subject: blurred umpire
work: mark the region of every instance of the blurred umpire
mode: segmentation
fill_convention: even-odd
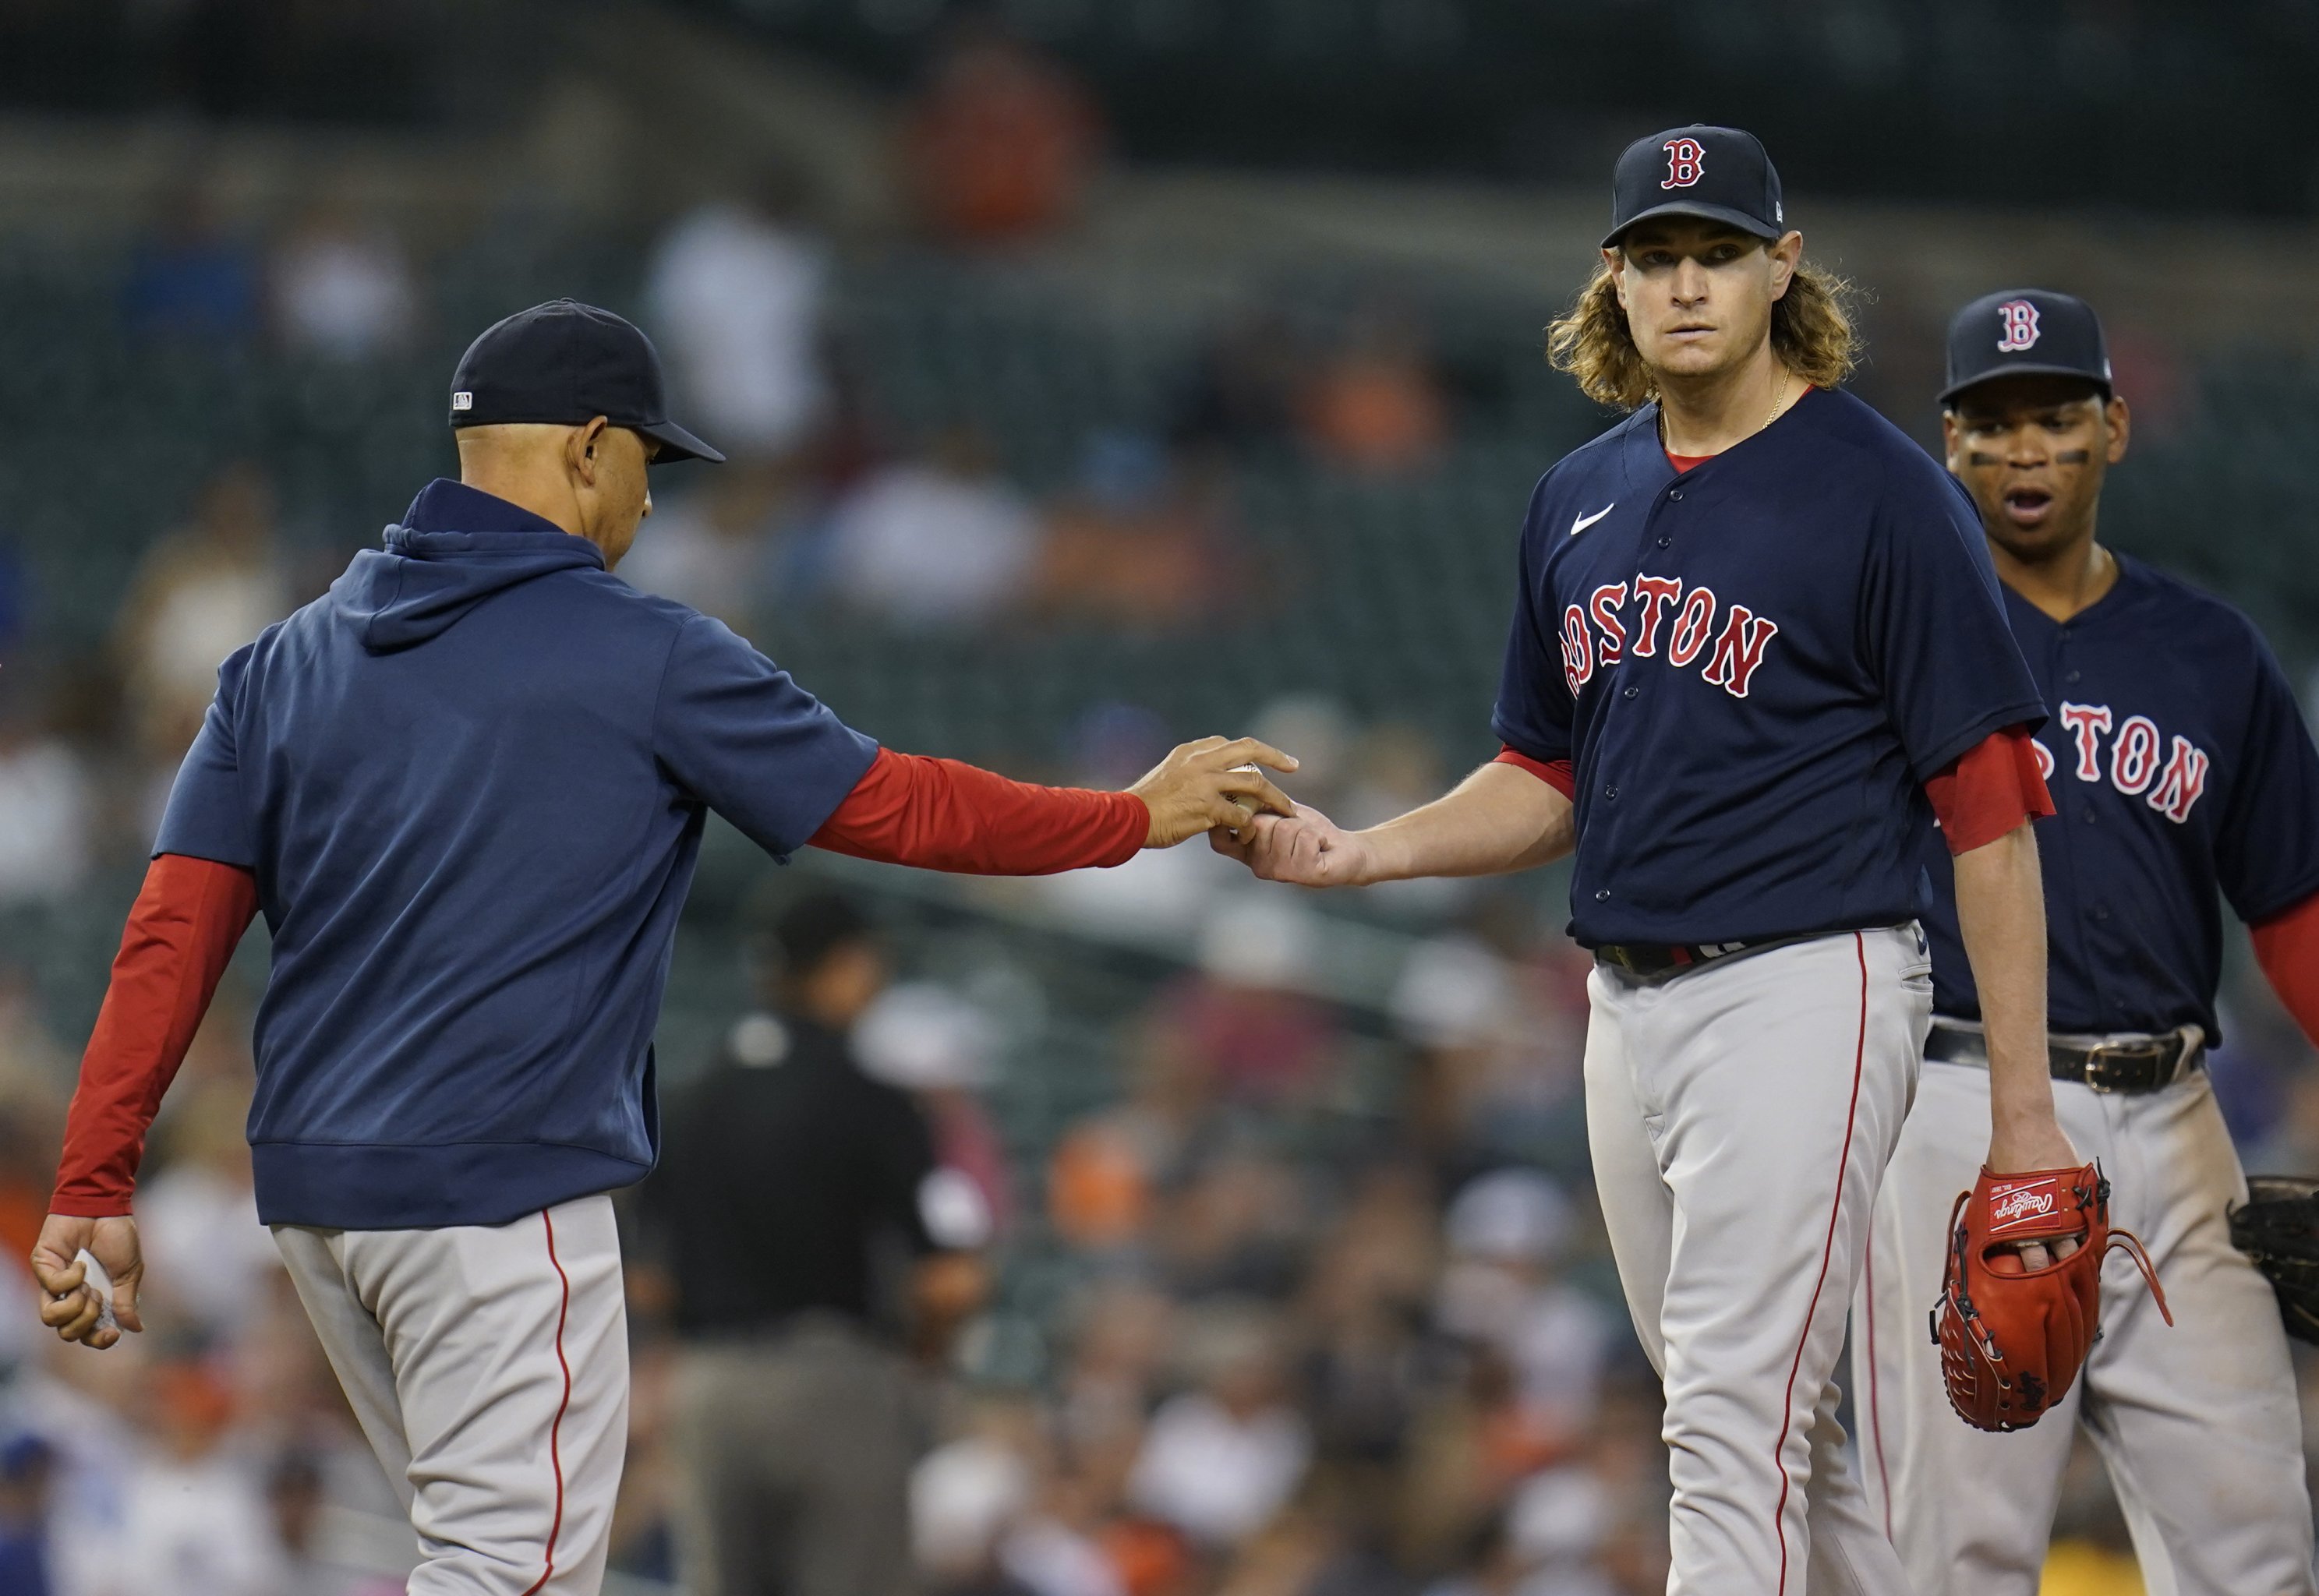
[[[907,1483],[922,1443],[911,1352],[938,1357],[959,1322],[980,1303],[990,1213],[970,1180],[937,1165],[931,1130],[912,1098],[857,1068],[847,1033],[887,981],[887,960],[870,921],[846,898],[816,895],[783,911],[759,942],[760,983],[770,1008],[738,1023],[721,1059],[672,1108],[665,1130],[669,1156],[642,1192],[647,1242],[672,1274],[675,1320],[685,1346],[676,1412],[685,1519],[681,1546],[688,1588],[701,1596],[899,1596],[912,1588]]]

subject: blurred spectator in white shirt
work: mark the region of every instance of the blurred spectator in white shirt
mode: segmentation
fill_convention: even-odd
[[[1011,1449],[990,1438],[969,1436],[937,1448],[916,1465],[910,1481],[912,1537],[916,1560],[938,1592],[1007,1590],[1009,1596],[1020,1596],[1023,1587],[1004,1585],[999,1559],[1001,1541],[1032,1500],[1033,1478],[1028,1464]]]
[[[367,223],[336,203],[324,201],[275,247],[270,272],[271,308],[275,335],[287,348],[347,362],[363,362],[406,346],[417,320],[418,301],[409,261],[396,236],[382,225]]]
[[[952,428],[941,435],[925,460],[897,463],[869,474],[838,506],[832,525],[829,555],[831,581],[840,594],[858,607],[903,624],[970,628],[1022,600],[1042,540],[1039,518],[1029,500],[997,475],[986,439],[969,428]]]
[[[284,1555],[280,1596],[402,1596],[406,1581],[356,1567],[344,1549],[332,1546],[324,1514],[330,1503],[326,1460],[305,1452],[293,1451],[275,1460],[266,1481],[266,1501]]]
[[[93,796],[89,777],[78,753],[46,727],[41,704],[28,701],[32,690],[12,671],[0,673],[0,904],[30,900],[58,901],[68,897],[83,879],[87,867]]]
[[[731,455],[780,456],[805,442],[823,415],[830,393],[820,359],[819,337],[828,266],[825,245],[797,222],[795,185],[784,176],[762,182],[753,198],[733,197],[704,204],[678,220],[660,239],[648,269],[645,291],[649,325],[680,394],[707,436]]]
[[[110,1548],[109,1574],[92,1587],[93,1596],[274,1596],[283,1591],[287,1569],[260,1480],[222,1445],[231,1405],[224,1383],[197,1362],[179,1362],[156,1367],[149,1401],[158,1445],[131,1469],[124,1487],[121,1531]]]
[[[1294,1494],[1311,1460],[1313,1447],[1308,1426],[1288,1398],[1277,1329],[1265,1310],[1241,1303],[1219,1303],[1198,1311],[1187,1337],[1186,1360],[1200,1377],[1197,1388],[1168,1401],[1153,1416],[1129,1479],[1128,1496],[1134,1506],[1212,1547],[1233,1546],[1266,1526]]]
[[[618,572],[631,587],[685,604],[745,633],[769,591],[776,548],[775,535],[790,495],[782,470],[769,463],[738,458],[709,473],[688,493],[656,509]]]
[[[292,609],[292,591],[275,545],[275,505],[272,485],[257,465],[237,461],[222,468],[202,489],[192,521],[155,543],[140,563],[117,622],[116,641],[141,744],[148,759],[172,771],[198,729],[217,688],[217,670],[225,658]]]
[[[1605,1365],[1613,1348],[1615,1322],[1602,1303],[1558,1278],[1555,1267],[1566,1252],[1574,1222],[1569,1201],[1549,1178],[1532,1170],[1508,1168],[1484,1175],[1466,1185],[1450,1204],[1444,1224],[1451,1261],[1439,1282],[1435,1312],[1439,1326],[1451,1335],[1493,1346],[1515,1372],[1522,1407],[1542,1432],[1566,1437],[1578,1435],[1595,1417]]]
[[[269,1284],[283,1269],[270,1233],[259,1221],[244,1125],[250,1100],[245,1082],[207,1079],[165,1120],[161,1150],[167,1156],[159,1172],[140,1185],[135,1208],[148,1272],[148,1292],[168,1318],[187,1318],[210,1337],[228,1339],[239,1334],[266,1303]]]
[[[1005,1141],[982,1096],[998,1083],[999,1029],[992,1018],[967,997],[936,982],[907,982],[888,988],[866,1009],[852,1032],[853,1049],[864,1074],[910,1093],[916,1100],[934,1135],[937,1158],[943,1168],[971,1185],[980,1234],[961,1234],[952,1246],[983,1248],[1012,1221],[1014,1198]],[[962,1221],[967,1205],[954,1203]]]

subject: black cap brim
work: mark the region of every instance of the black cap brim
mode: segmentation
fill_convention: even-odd
[[[1989,383],[2017,376],[2053,376],[2077,379],[2089,384],[2107,399],[2114,393],[2114,384],[2109,377],[2072,365],[2052,364],[2019,363],[1991,369],[1945,388],[1938,396],[1938,401],[1945,409],[1964,392]]]
[[[1749,235],[1773,241],[1783,234],[1768,230],[1759,219],[1733,208],[1676,200],[1648,209],[1633,217],[1604,238],[1601,248],[1613,248],[1628,230],[1647,221],[1665,216],[1682,216],[1724,222]]]
[[[661,446],[654,459],[655,464],[694,458],[709,463],[725,463],[726,456],[681,427],[665,421],[656,424],[634,426],[633,430],[657,442]]]

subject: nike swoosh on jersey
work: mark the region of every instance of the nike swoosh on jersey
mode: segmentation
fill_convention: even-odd
[[[1574,537],[1607,516],[1615,506],[1614,500],[1611,505],[1607,505],[1602,509],[1591,515],[1584,515],[1575,518],[1568,535]]]

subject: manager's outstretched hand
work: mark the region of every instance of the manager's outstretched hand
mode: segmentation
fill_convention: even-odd
[[[1288,773],[1298,769],[1298,761],[1256,739],[1209,737],[1178,746],[1159,765],[1127,789],[1142,799],[1150,816],[1145,848],[1169,848],[1200,833],[1245,830],[1257,815],[1292,816],[1297,807],[1261,772],[1259,766]]]

